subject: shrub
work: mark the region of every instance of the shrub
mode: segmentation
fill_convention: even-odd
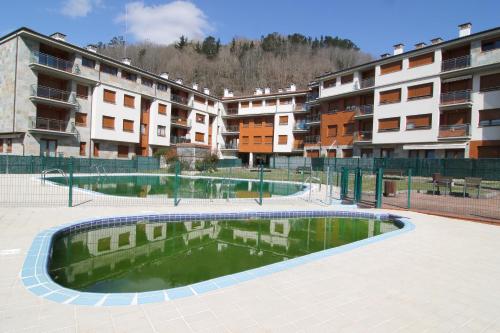
[[[217,155],[215,154],[208,154],[201,160],[197,160],[195,163],[195,169],[198,171],[207,171],[211,172],[217,170],[217,166],[219,159]]]

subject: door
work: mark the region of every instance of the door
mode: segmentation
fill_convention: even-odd
[[[57,149],[57,140],[41,139],[40,142],[40,154],[41,156],[50,157],[56,157]]]

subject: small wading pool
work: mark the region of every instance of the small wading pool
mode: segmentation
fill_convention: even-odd
[[[74,186],[83,189],[109,195],[128,197],[144,197],[161,196],[174,197],[174,189],[175,177],[162,175],[128,175],[126,176],[75,176],[73,179]],[[212,198],[255,198],[259,197],[259,182],[256,180],[240,180],[217,178],[208,178],[180,177],[180,182],[178,192],[179,198],[199,198],[203,199]],[[304,186],[300,184],[284,182],[263,182],[263,196],[267,197],[292,195],[304,190]],[[62,177],[47,177],[46,179],[60,185],[67,185],[67,179]]]
[[[283,270],[405,232],[414,228],[408,220],[384,214],[330,211],[301,211],[297,212],[260,212],[204,214],[176,214],[118,217],[94,219],[52,228],[42,232],[36,237],[28,253],[21,275],[24,285],[35,294],[57,302],[84,305],[126,305],[163,301],[203,293]]]

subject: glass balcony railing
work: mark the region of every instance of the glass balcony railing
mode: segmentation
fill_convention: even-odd
[[[50,118],[38,117],[32,117],[30,120],[30,128],[33,129],[53,131],[57,132],[70,133],[75,133],[76,129],[73,123],[71,123],[65,120],[54,119]]]
[[[469,55],[465,55],[467,56],[463,56],[444,60],[443,59],[441,68],[442,72],[460,69],[470,67],[471,63],[471,56]]]
[[[173,125],[176,125],[186,127],[191,127],[191,121],[185,118],[179,117],[177,117],[173,115],[171,121]]]
[[[171,136],[170,139],[170,143],[173,144],[186,143],[190,143],[190,139],[185,136]]]
[[[304,143],[307,144],[320,144],[320,136],[318,135],[313,135],[309,136],[306,136],[304,139]]]
[[[439,138],[448,138],[465,137],[470,136],[470,125],[468,124],[461,124],[459,125],[441,125],[439,128]]]
[[[315,123],[319,123],[321,118],[321,115],[317,114],[318,115],[314,115],[306,118],[306,123],[308,124]]]
[[[460,91],[455,91],[444,93],[441,94],[440,99],[440,103],[441,105],[454,104],[466,103],[471,102],[471,91],[469,90],[464,90]]]
[[[31,62],[46,66],[60,70],[70,73],[79,73],[80,71],[78,66],[74,64],[74,62],[64,59],[63,59],[47,54],[41,52],[33,51],[31,54]]]
[[[365,89],[363,88],[368,88],[374,86],[375,81],[374,77],[369,77],[371,78],[362,79],[360,82],[360,88]]]
[[[31,96],[44,98],[54,100],[68,103],[75,104],[76,102],[75,94],[69,91],[62,90],[50,87],[35,84],[31,86]]]
[[[171,94],[171,101],[176,102],[182,104],[188,105],[189,101],[187,97],[176,94]]]
[[[239,125],[230,125],[226,126],[224,131],[222,132],[239,132]]]

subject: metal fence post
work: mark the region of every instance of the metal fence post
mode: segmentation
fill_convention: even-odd
[[[179,201],[178,199],[179,183],[180,165],[180,161],[176,161],[175,170],[174,189],[174,206],[178,206]]]
[[[290,181],[290,156],[288,156],[287,159],[287,180]]]
[[[362,173],[360,168],[359,167],[356,169],[355,180],[355,200],[358,204],[361,200],[362,192]]]
[[[68,194],[68,207],[72,207],[73,205],[73,157],[70,158],[69,166],[69,170],[68,189],[69,189]]]
[[[407,180],[408,184],[407,193],[407,209],[410,209],[411,207],[411,197],[412,179],[412,170],[410,167],[408,170],[408,176]]]
[[[305,177],[306,161],[307,157],[304,157],[304,163],[302,173],[302,183],[306,182],[305,181]],[[312,163],[311,164],[312,166]]]
[[[345,167],[344,166],[341,170],[341,191],[340,196],[341,200],[343,200],[347,197],[348,189],[348,182],[349,172],[347,168]]]
[[[259,178],[259,205],[263,206],[262,205],[263,201],[263,181],[264,175],[263,177],[264,172],[263,169],[263,165],[262,163],[260,164],[259,173],[260,173]]]
[[[375,195],[376,201],[376,208],[381,208],[382,206],[382,195],[383,175],[383,168],[378,168],[377,172],[376,183],[376,191]]]

